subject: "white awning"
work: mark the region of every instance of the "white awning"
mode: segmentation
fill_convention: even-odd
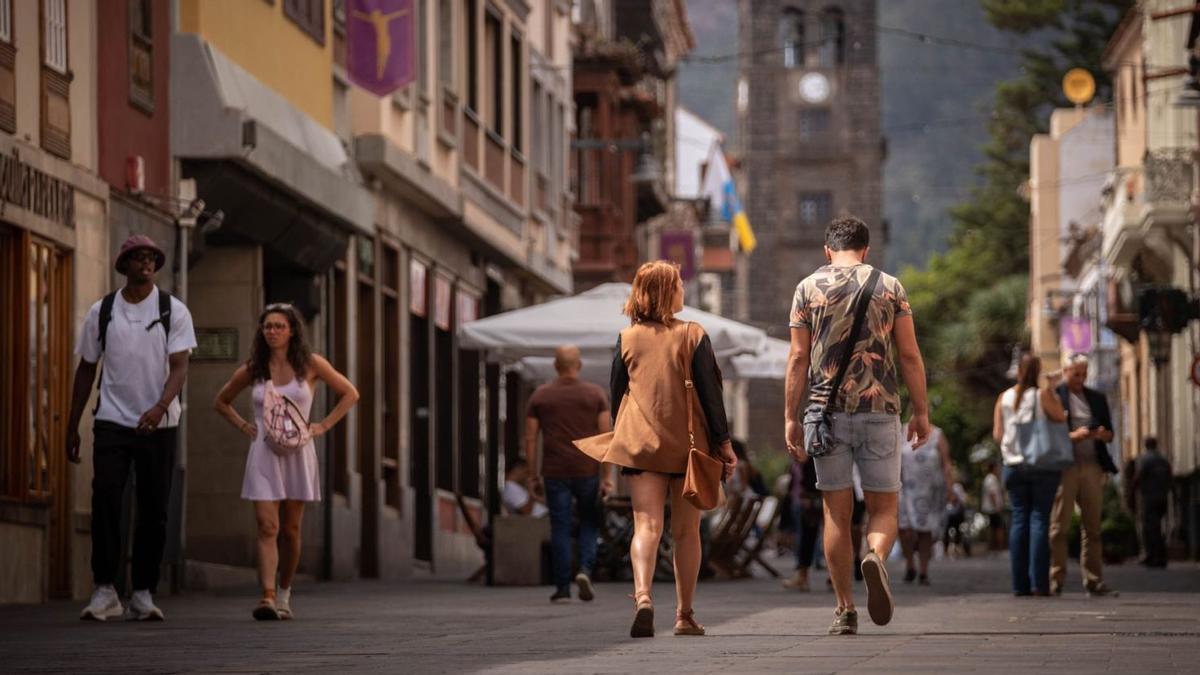
[[[731,379],[766,379],[781,380],[785,377],[787,361],[790,349],[790,343],[784,340],[773,338],[768,338],[762,350],[755,354],[743,354],[732,357],[731,362],[732,366],[731,371],[728,375]]]

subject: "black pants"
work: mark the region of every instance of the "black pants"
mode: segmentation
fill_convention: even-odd
[[[132,464],[135,474],[136,527],[134,539],[132,573],[132,590],[156,591],[166,536],[168,505],[175,459],[176,428],[162,429],[141,436],[133,429],[107,422],[99,421],[94,424],[94,469],[91,529],[93,549],[91,562],[95,585],[114,584],[122,563],[120,522],[123,495]]]
[[[1143,545],[1145,556],[1145,563],[1152,566],[1167,566],[1167,548],[1162,527],[1168,504],[1164,501],[1143,501],[1141,508]]]

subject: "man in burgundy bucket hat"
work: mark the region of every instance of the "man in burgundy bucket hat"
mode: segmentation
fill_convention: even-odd
[[[153,601],[163,555],[180,409],[179,394],[185,384],[189,353],[197,344],[189,311],[181,301],[156,286],[156,278],[166,259],[163,250],[149,237],[139,234],[129,237],[121,247],[114,266],[125,278],[124,286],[92,304],[81,327],[75,352],[80,359],[76,369],[68,427],[66,454],[70,462],[79,464],[81,440],[78,428],[99,370],[99,399],[93,412],[92,549],[91,562],[95,592],[80,618],[105,622],[110,619],[162,620],[165,616]],[[126,612],[115,588],[124,557],[121,545],[121,503],[131,468],[136,478],[136,528],[133,545],[132,592]]]
[[[127,274],[123,268],[128,256],[138,251],[147,250],[152,251],[155,255],[155,272],[159,271],[165,264],[166,256],[160,247],[148,236],[141,234],[133,234],[122,245],[114,265],[115,270],[121,274]]]

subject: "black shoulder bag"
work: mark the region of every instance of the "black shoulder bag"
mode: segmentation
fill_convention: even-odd
[[[858,341],[869,305],[880,275],[879,269],[874,269],[863,286],[859,290],[855,303],[855,315],[851,329],[844,341],[841,361],[832,382],[829,401],[824,405],[813,403],[805,411],[803,422],[805,451],[809,457],[818,457],[827,454],[833,449],[835,442],[832,427],[832,411],[836,406],[843,380],[854,354],[854,349]]]

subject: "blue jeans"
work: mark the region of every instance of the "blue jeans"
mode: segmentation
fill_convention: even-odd
[[[580,525],[578,542],[580,571],[590,575],[595,562],[602,510],[598,497],[599,476],[581,478],[548,478],[544,480],[547,504],[551,525],[551,545],[554,579],[557,590],[569,590],[571,578],[572,546],[571,538],[573,521],[572,514],[572,497],[576,502]]]
[[[1003,480],[1008,492],[1011,509],[1009,545],[1013,593],[1026,596],[1032,592],[1049,593],[1050,552],[1049,533],[1051,516],[1061,472],[1033,469],[1018,465],[1004,467]]]

